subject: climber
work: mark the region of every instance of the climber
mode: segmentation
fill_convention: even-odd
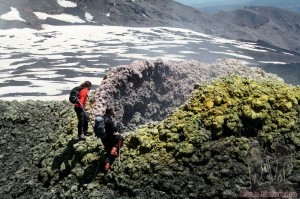
[[[105,117],[105,128],[106,136],[103,138],[101,140],[104,145],[106,151],[105,164],[104,168],[107,172],[109,170],[111,166],[112,160],[119,156],[119,151],[123,144],[124,138],[120,135],[121,130],[119,126],[118,128],[114,123],[111,117],[115,115],[114,114],[113,108],[108,107],[105,112],[104,119]]]
[[[89,120],[88,115],[85,110],[85,106],[87,99],[89,90],[91,89],[92,85],[90,81],[84,81],[86,82],[82,83],[80,87],[82,87],[78,95],[78,102],[75,103],[74,108],[77,115],[78,121],[78,138],[81,139],[85,139],[87,135],[88,136],[92,134],[88,132],[88,124]]]

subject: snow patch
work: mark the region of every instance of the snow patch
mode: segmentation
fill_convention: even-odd
[[[288,64],[284,62],[279,62],[265,61],[257,61],[260,63],[268,64],[281,65]]]
[[[20,17],[19,11],[15,8],[11,7],[11,9],[10,7],[11,11],[7,13],[0,16],[1,19],[12,21],[21,21],[26,22],[26,20],[24,20],[24,19]]]
[[[48,17],[51,18],[58,20],[67,22],[72,23],[84,23],[86,22],[77,16],[75,16],[68,14],[51,15],[50,15],[46,13],[38,12],[34,12],[34,13],[38,18],[42,20],[46,20]]]
[[[87,12],[86,11],[85,16],[86,21],[95,23],[95,21],[93,21],[94,17],[89,13]]]
[[[77,7],[77,4],[73,2],[64,0],[57,0],[57,3],[62,7],[68,8],[72,8]]]
[[[292,56],[296,56],[295,55],[290,53],[284,52],[283,53],[283,54]]]
[[[113,66],[127,64],[132,60],[155,60],[159,58],[166,60],[181,61],[197,57],[211,57],[215,58],[234,57],[242,58],[244,63],[257,63],[257,61],[243,53],[242,49],[246,48],[255,51],[255,49],[266,49],[254,43],[247,43],[243,46],[243,42],[222,39],[210,36],[184,29],[164,27],[146,28],[140,28],[117,26],[67,25],[69,26],[53,26],[44,24],[42,30],[24,29],[18,29],[0,30],[0,59],[0,82],[5,83],[5,89],[1,86],[0,93],[0,97],[11,96],[16,95],[15,99],[20,98],[24,99],[22,95],[31,95],[31,98],[44,95],[50,96],[54,99],[60,95],[64,95],[66,90],[71,89],[75,84],[79,84],[88,79],[93,79],[93,85],[100,83],[100,79],[107,70]],[[285,64],[281,60],[273,59],[268,60],[266,56],[261,63]],[[9,85],[12,80],[17,81],[28,81],[27,85],[19,85],[17,90],[15,84]],[[49,15],[42,13],[36,13],[42,17],[47,18]],[[208,49],[215,49],[212,52]],[[264,57],[264,52],[258,52],[263,54]],[[218,41],[218,45],[214,44]],[[89,61],[93,59],[93,63]]]
[[[209,51],[209,52],[217,54],[222,54],[229,55],[235,57],[247,59],[249,59],[253,60],[255,58],[252,57],[239,54],[235,53],[225,52]]]

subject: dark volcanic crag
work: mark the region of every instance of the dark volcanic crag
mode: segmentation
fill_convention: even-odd
[[[167,62],[159,59],[155,61],[137,61],[127,66],[119,66],[111,69],[95,92],[95,114],[103,115],[106,107],[109,106],[115,107],[116,116],[116,120],[120,122],[126,127],[132,130],[136,126],[152,121],[159,121],[165,118],[166,115],[185,102],[190,96],[195,84],[199,82],[206,82],[218,77],[224,76],[230,73],[234,73],[240,75],[257,79],[279,79],[276,75],[269,74],[258,68],[250,68],[243,65],[238,60],[224,60],[211,64],[206,64],[195,61],[185,62]]]

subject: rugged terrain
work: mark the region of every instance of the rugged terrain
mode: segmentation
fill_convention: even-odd
[[[195,61],[186,62],[184,61],[178,62],[164,61],[159,59],[155,61],[136,61],[129,65],[118,66],[110,69],[99,87],[95,90],[95,114],[102,115],[107,106],[115,107],[116,115],[116,120],[120,122],[130,129],[136,126],[147,123],[154,120],[157,121],[164,119],[166,115],[186,101],[190,96],[195,84],[199,82],[207,82],[219,77],[225,76],[232,73],[256,79],[260,79],[264,78],[271,79],[275,79],[279,81],[284,81],[275,75],[265,72],[259,68],[253,67],[246,67],[237,60],[231,59],[222,60],[211,64],[207,64]]]
[[[155,96],[161,100],[153,100],[156,108],[145,109],[148,114],[139,114],[140,120],[129,120],[127,125],[120,115],[115,120],[123,121],[124,126],[137,130],[125,132],[126,140],[121,155],[121,159],[115,161],[110,172],[103,172],[103,162],[104,150],[101,142],[92,136],[85,141],[76,140],[76,117],[71,105],[67,102],[46,102],[38,101],[12,102],[0,101],[1,164],[0,191],[0,198],[176,198],[238,198],[243,191],[256,191],[260,190],[275,191],[281,190],[298,193],[300,161],[299,152],[300,143],[299,132],[299,108],[300,92],[299,87],[288,86],[281,80],[260,70],[252,70],[232,60],[225,60],[214,64],[215,71],[209,74],[204,71],[200,79],[194,80],[191,76],[188,81],[180,81],[180,75],[189,74],[207,65],[199,63],[182,63],[172,64],[159,60],[155,62],[146,61],[134,63],[130,66],[121,66],[112,70],[107,74],[106,79],[95,94],[95,107],[99,113],[103,108],[103,101],[98,100],[101,96],[113,103],[119,114],[130,115],[130,109],[122,109],[123,100],[127,99],[133,108],[137,103],[141,111],[150,102],[142,100],[145,95]],[[266,172],[261,180],[265,186],[254,187],[250,182],[248,165],[254,159],[261,159],[250,153],[252,149],[258,150],[266,147],[270,154],[275,154],[268,164],[273,169]],[[291,160],[292,166],[284,169],[286,180],[279,182],[271,177],[276,174],[275,162],[278,155],[277,143],[286,146],[291,153],[281,155]],[[165,103],[163,89],[167,88],[171,90],[173,85],[182,92],[180,101]],[[89,104],[88,110],[91,116],[93,111]],[[125,95],[124,91],[132,91],[131,95]],[[163,109],[162,115],[153,114]],[[177,77],[181,84],[174,83]],[[223,78],[217,78],[220,71]],[[158,81],[151,74],[157,74]],[[179,65],[189,66],[180,69]],[[255,147],[255,142],[262,144]],[[153,88],[154,83],[160,85]],[[170,96],[179,95],[174,92]],[[185,69],[190,69],[189,73]]]

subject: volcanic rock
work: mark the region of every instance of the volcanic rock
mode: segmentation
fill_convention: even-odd
[[[219,77],[232,73],[256,79],[277,79],[283,81],[273,74],[269,74],[258,68],[252,68],[245,66],[237,60],[222,60],[212,64],[206,64],[195,61],[183,62],[169,62],[159,59],[155,61],[136,61],[129,65],[125,65],[111,68],[102,82],[95,92],[94,96],[95,100],[95,115],[104,115],[106,107],[113,107],[115,110],[116,120],[122,123],[126,128],[133,129],[137,126],[152,121],[159,121],[163,119],[177,107],[181,105],[191,96],[191,92],[198,82],[207,82]]]

